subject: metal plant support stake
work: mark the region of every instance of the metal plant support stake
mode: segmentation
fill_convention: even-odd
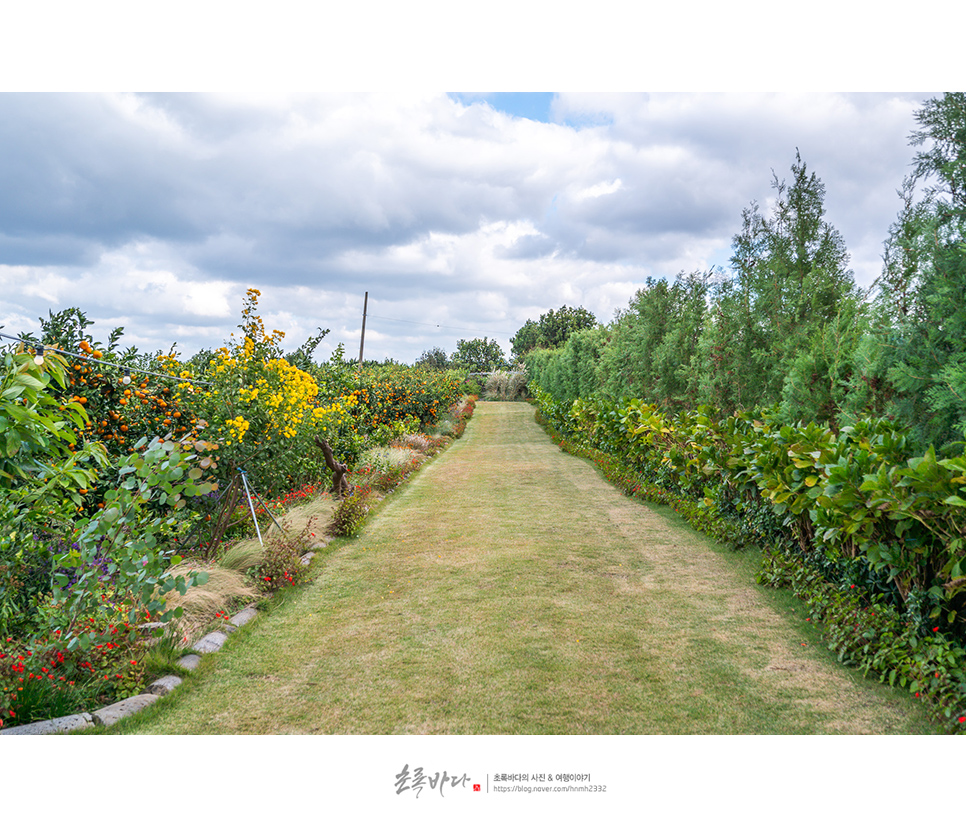
[[[257,519],[252,499],[252,494],[248,484],[245,470],[237,470],[241,475],[243,485],[260,545],[264,548],[264,546]],[[276,518],[257,493],[255,493],[255,497],[271,518],[280,531],[285,532]]]

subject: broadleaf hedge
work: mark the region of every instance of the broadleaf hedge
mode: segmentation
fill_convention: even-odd
[[[815,423],[784,424],[773,412],[745,412],[717,421],[706,408],[670,414],[637,399],[609,400],[599,396],[562,404],[532,383],[540,419],[565,450],[589,457],[628,494],[672,506],[700,530],[737,547],[754,542],[768,554],[758,576],[760,582],[791,587],[825,624],[826,638],[842,659],[929,700],[934,711],[955,731],[966,727],[966,594],[966,456],[939,458],[931,447],[923,455],[911,456],[909,438],[889,419],[869,419],[835,431]]]

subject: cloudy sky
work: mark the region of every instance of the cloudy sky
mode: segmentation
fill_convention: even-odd
[[[857,282],[866,287],[878,276],[883,241],[900,205],[895,191],[910,168],[913,113],[931,93],[817,94],[556,93],[510,94],[441,92],[424,94],[0,94],[0,321],[6,334],[36,328],[40,315],[77,305],[95,320],[98,337],[123,325],[128,343],[150,351],[177,343],[185,355],[222,344],[237,323],[246,287],[261,289],[261,311],[268,327],[285,331],[292,350],[320,327],[332,330],[316,355],[322,359],[340,341],[357,356],[364,292],[370,293],[365,356],[410,362],[435,345],[452,353],[459,338],[495,337],[509,354],[509,339],[527,319],[564,304],[585,307],[607,322],[647,278],[728,265],[731,237],[740,229],[741,211],[754,200],[767,208],[773,172],[788,178],[796,150],[826,185],[827,218],[845,236]]]

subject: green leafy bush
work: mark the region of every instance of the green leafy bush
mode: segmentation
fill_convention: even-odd
[[[788,588],[808,605],[812,620],[820,626],[829,648],[837,653],[840,661],[857,667],[865,673],[876,674],[882,683],[909,689],[950,732],[966,732],[966,651],[961,644],[940,633],[937,625],[923,632],[919,623],[905,617],[893,606],[885,603],[881,595],[868,596],[856,583],[835,585],[801,559],[786,551],[768,550],[756,578],[759,583]]]
[[[334,514],[333,519],[327,530],[331,535],[342,537],[353,537],[357,535],[365,521],[373,505],[375,498],[370,487],[366,486],[359,486],[341,500]]]
[[[213,488],[212,484],[199,482],[205,472],[194,464],[196,455],[170,440],[155,439],[149,443],[143,439],[137,445],[144,453],[136,452],[120,461],[118,486],[106,493],[106,505],[77,533],[76,544],[58,558],[49,617],[60,629],[67,648],[89,648],[92,639],[87,632],[77,630],[77,625],[98,610],[123,610],[130,624],[143,619],[164,622],[181,613],[178,609],[166,611],[161,596],[176,589],[183,594],[190,585],[204,583],[204,573],[174,577],[166,570],[181,558],[165,545],[172,540],[181,521],[176,512],[186,508],[186,498],[205,494]]]
[[[295,586],[304,580],[304,574],[307,566],[303,562],[303,558],[313,545],[310,529],[313,519],[309,519],[303,530],[297,533],[276,534],[265,537],[264,555],[261,562],[249,572],[260,590],[271,593],[287,586]]]
[[[836,433],[815,423],[784,425],[771,413],[739,414],[717,423],[703,410],[670,415],[639,401],[577,400],[567,409],[536,386],[538,417],[565,450],[589,457],[628,494],[671,506],[697,528],[736,547],[751,541],[788,557],[766,559],[760,578],[773,584],[797,584],[810,589],[846,585],[876,604],[877,623],[900,623],[886,631],[871,629],[876,641],[864,636],[870,629],[848,614],[849,599],[835,598],[834,616],[828,615],[831,645],[890,683],[917,681],[919,697],[932,698],[959,723],[963,704],[955,664],[966,655],[964,601],[966,579],[966,457],[939,459],[931,449],[922,457],[907,457],[910,444],[895,424],[882,419],[861,421]],[[932,668],[940,654],[944,668]]]

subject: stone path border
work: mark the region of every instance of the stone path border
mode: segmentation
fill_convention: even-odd
[[[182,679],[176,675],[167,675],[149,684],[142,693],[122,700],[90,713],[86,712],[8,728],[0,730],[0,734],[11,735],[41,735],[60,734],[96,726],[111,726],[119,720],[140,710],[156,701],[182,683]],[[229,621],[226,631],[213,631],[203,636],[191,647],[193,653],[176,660],[177,665],[188,671],[194,670],[200,661],[200,655],[217,651],[223,646],[230,634],[256,617],[257,611],[253,605],[249,605],[234,615]]]

